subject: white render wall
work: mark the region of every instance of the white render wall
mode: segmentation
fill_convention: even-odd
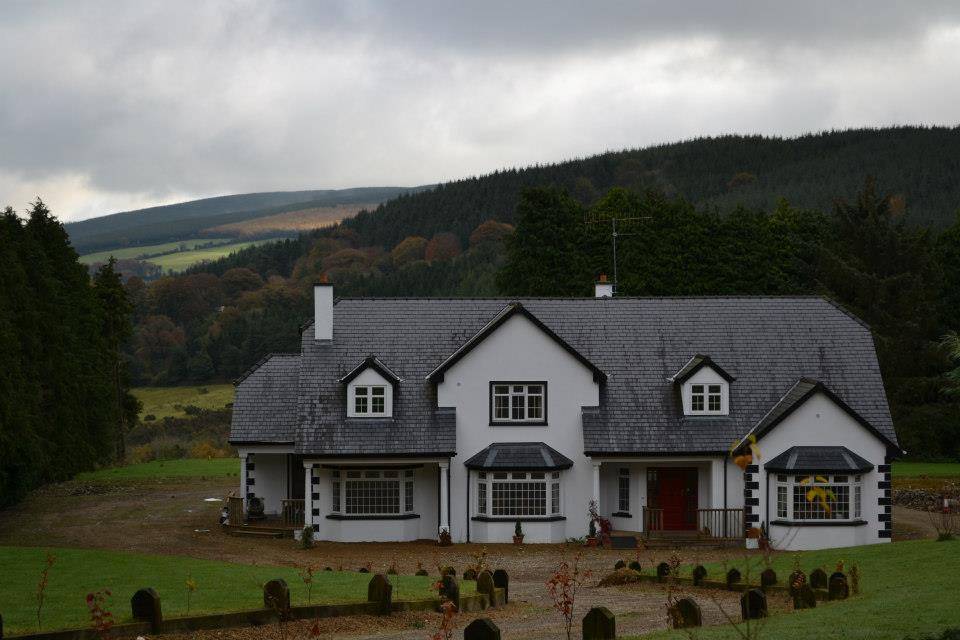
[[[326,468],[322,464],[339,464],[335,461],[308,460],[314,464],[312,472],[318,483],[312,485],[312,493],[318,496],[318,500],[311,500],[311,509],[308,513],[309,523],[316,525],[315,540],[358,542],[409,541],[421,539],[436,540],[438,530],[438,467],[436,463],[424,463],[414,471],[414,511],[420,518],[396,520],[338,520],[326,518],[332,511],[332,469]],[[381,462],[372,459],[369,466],[382,466]],[[414,459],[400,465],[422,464]],[[313,509],[319,510],[317,515],[312,514]],[[341,482],[346,481],[341,474]],[[359,466],[352,462],[350,466]]]
[[[544,442],[572,460],[573,468],[562,472],[562,513],[567,518],[558,525],[543,528],[540,523],[523,523],[524,530],[530,540],[559,542],[569,537],[586,535],[587,511],[592,491],[592,464],[584,454],[581,407],[599,405],[599,384],[594,382],[592,372],[522,315],[514,315],[447,371],[437,389],[438,407],[455,407],[457,419],[457,456],[451,460],[451,503],[450,522],[454,541],[466,542],[468,513],[467,502],[468,476],[464,461],[494,442]],[[529,382],[547,381],[547,426],[490,426],[490,381]],[[470,521],[470,540],[476,542],[509,542],[513,532],[513,521],[494,524]],[[471,486],[471,501],[475,491]]]
[[[281,501],[287,497],[287,454],[255,454],[255,469],[256,473],[255,494],[264,501],[265,513],[273,515],[279,514],[282,508]]]
[[[882,526],[877,516],[883,512],[883,507],[878,506],[878,500],[884,493],[877,486],[884,476],[875,468],[885,463],[886,447],[877,437],[857,422],[823,393],[817,393],[798,408],[759,441],[760,456],[759,491],[753,492],[760,498],[759,511],[761,523],[775,520],[775,472],[770,473],[768,494],[768,480],[763,461],[772,459],[792,446],[844,446],[874,464],[874,470],[863,475],[861,499],[863,526],[771,526],[769,532],[774,548],[793,550],[827,548],[871,544],[890,541],[878,536]],[[771,512],[768,520],[768,501]]]

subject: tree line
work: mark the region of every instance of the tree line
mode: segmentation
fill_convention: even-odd
[[[516,232],[508,239],[506,260],[496,279],[501,293],[513,296],[586,296],[596,275],[613,273],[610,218],[634,219],[618,242],[619,295],[771,295],[820,294],[837,302],[871,326],[894,420],[902,445],[912,457],[960,459],[960,350],[955,332],[960,328],[960,213],[952,225],[940,233],[910,223],[908,211],[896,196],[880,194],[874,181],[869,179],[854,200],[838,199],[829,213],[794,208],[782,199],[770,213],[739,207],[722,216],[717,210],[698,209],[682,198],[670,198],[657,191],[636,192],[614,187],[589,208],[560,188],[536,188],[523,192],[516,211]]]
[[[124,345],[131,333],[130,308],[121,279],[112,262],[104,266],[91,278],[70,244],[63,227],[38,198],[22,220],[9,206],[0,217],[0,351],[4,356],[0,374],[0,506],[15,502],[32,488],[46,482],[62,480],[100,464],[124,459],[126,433],[135,421],[139,403],[129,394]]]

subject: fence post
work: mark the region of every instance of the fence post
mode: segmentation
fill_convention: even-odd
[[[582,636],[583,640],[615,640],[616,636],[616,631],[615,616],[605,607],[594,607],[589,610],[582,620]]]
[[[162,619],[161,600],[157,592],[152,588],[145,588],[137,591],[131,598],[131,603],[132,617],[136,620],[142,620],[150,622],[151,633],[157,634],[161,633]],[[2,638],[2,633],[0,633],[0,638]]]
[[[377,615],[390,615],[392,611],[392,585],[388,579],[384,574],[375,574],[368,584],[368,601],[375,603],[375,611]]]
[[[507,572],[503,569],[496,569],[493,573],[494,586],[503,589],[504,597],[504,604],[509,603],[509,578]]]
[[[464,631],[464,640],[501,640],[501,633],[499,627],[488,618],[477,618],[468,625]]]

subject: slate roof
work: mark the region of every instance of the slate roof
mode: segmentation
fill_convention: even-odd
[[[843,446],[796,446],[788,449],[765,464],[765,469],[777,471],[815,473],[820,472],[835,473],[839,472],[860,473],[874,469],[871,463]]]
[[[300,372],[300,354],[269,354],[235,382],[236,392],[233,406],[230,437],[230,442],[261,443],[294,443],[297,427],[296,410]]]
[[[725,452],[751,430],[802,377],[820,380],[891,442],[896,440],[869,328],[831,303],[818,297],[716,297],[622,298],[522,298],[522,307],[607,376],[600,393],[600,406],[583,410],[583,448],[587,454],[645,455]],[[369,298],[336,300],[333,341],[315,341],[309,321],[302,333],[298,399],[296,403],[297,452],[306,454],[391,456],[455,453],[455,415],[449,410],[437,410],[436,388],[426,377],[500,314],[514,299]],[[683,417],[675,385],[667,379],[698,354],[706,354],[736,380],[730,384],[730,416]],[[345,419],[346,388],[337,381],[374,353],[400,377],[392,420]],[[246,381],[238,387],[239,414],[251,405],[244,396],[261,394]]]
[[[471,469],[494,470],[509,470],[514,469],[551,471],[555,470],[568,469],[573,465],[573,461],[542,442],[530,442],[526,443],[494,443],[465,461],[465,466]]]

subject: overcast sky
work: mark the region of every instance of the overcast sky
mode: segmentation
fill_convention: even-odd
[[[960,120],[960,2],[805,1],[590,2],[550,1],[342,2],[80,2],[45,3],[3,2],[0,15],[0,202],[21,209],[39,194],[64,221],[205,196],[257,191],[432,183],[513,166],[550,162],[616,149],[723,133],[788,135],[833,128],[898,124],[957,124]]]

